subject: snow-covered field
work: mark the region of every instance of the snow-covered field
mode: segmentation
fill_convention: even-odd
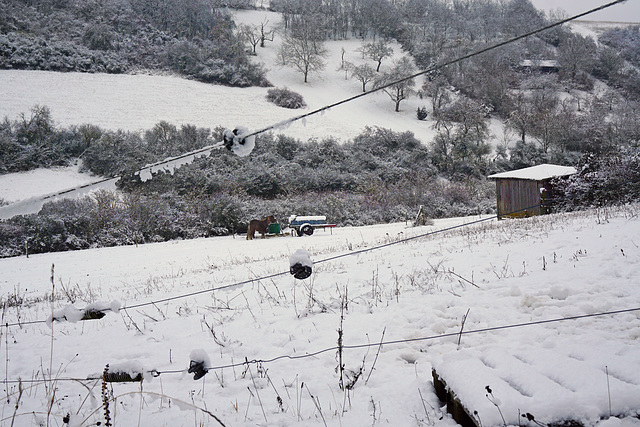
[[[345,60],[357,64],[365,62],[357,49],[361,47],[361,40],[330,41],[326,43],[328,54],[324,71],[310,74],[309,83],[305,84],[301,73],[277,64],[276,58],[280,43],[277,37],[275,42],[268,42],[265,48],[258,47],[256,61],[263,63],[268,70],[268,78],[275,87],[286,87],[301,94],[308,105],[305,109],[291,110],[276,106],[265,99],[268,88],[248,88],[242,89],[206,84],[170,76],[148,75],[117,75],[8,70],[0,70],[0,116],[15,119],[22,113],[28,114],[30,108],[37,104],[50,107],[55,122],[65,126],[92,123],[108,129],[146,130],[163,120],[179,125],[187,123],[212,128],[219,125],[229,128],[242,124],[254,131],[342,100],[361,92],[361,84],[354,79],[346,80],[344,71],[339,70],[343,48],[346,52]],[[311,117],[279,131],[303,140],[310,138],[323,138],[329,135],[345,140],[359,134],[365,126],[378,126],[414,132],[419,139],[428,142],[434,133],[431,122],[422,122],[416,119],[416,109],[420,106],[429,106],[428,101],[415,97],[402,103],[400,113],[394,113],[394,105],[385,93],[377,93]],[[266,19],[269,27],[277,25],[280,15],[271,12],[237,11],[236,22],[259,23]],[[400,45],[394,44],[395,58],[402,56]],[[382,65],[390,65],[392,60],[388,59]]]
[[[401,102],[401,112],[395,112],[393,103],[385,93],[376,93],[300,120],[290,121],[296,117],[361,93],[361,83],[353,79],[345,79],[345,71],[339,70],[344,49],[344,60],[357,64],[366,62],[358,50],[363,43],[359,40],[327,41],[326,67],[323,71],[310,74],[309,83],[304,83],[302,74],[288,67],[278,65],[276,59],[281,40],[276,36],[275,42],[267,42],[266,48],[258,48],[255,60],[264,64],[268,70],[267,77],[275,87],[286,87],[302,95],[307,105],[305,109],[292,110],[279,107],[265,100],[268,88],[236,88],[206,84],[166,75],[121,75],[49,72],[43,71],[0,70],[0,118],[18,119],[22,113],[28,117],[34,105],[48,106],[56,125],[67,126],[89,123],[113,130],[144,131],[163,120],[177,125],[190,124],[210,128],[221,126],[228,128],[243,126],[254,132],[280,123],[289,123],[274,130],[301,139],[333,137],[344,142],[361,133],[366,126],[379,126],[400,132],[411,131],[427,145],[435,134],[432,120],[419,121],[416,116],[417,107],[431,108],[428,100],[415,97]],[[76,178],[77,170],[72,168],[68,179],[63,177],[61,169],[55,179],[49,179],[52,172],[43,170],[14,175],[0,175],[0,198],[10,202],[23,201],[19,206],[0,208],[0,218],[7,218],[16,214],[37,212],[43,201],[24,201],[32,197],[69,189],[68,180]],[[236,11],[236,21],[250,24],[258,24],[266,20],[269,28],[277,25],[280,19],[278,14],[262,11]],[[502,136],[502,125],[495,119],[490,126],[496,138]],[[404,54],[399,45],[393,44],[395,60]],[[83,177],[82,184],[100,179]],[[382,66],[390,66],[393,59],[386,59]],[[15,180],[21,181],[22,185],[16,187]],[[421,82],[417,80],[416,89],[420,88]]]
[[[430,370],[435,365],[471,411],[477,411],[484,426],[502,425],[501,412],[509,425],[535,425],[518,416],[529,412],[543,424],[569,416],[592,426],[639,426],[640,390],[640,310],[476,333],[482,329],[640,308],[640,234],[639,205],[630,207],[498,222],[489,218],[465,218],[437,221],[433,226],[415,227],[399,224],[337,229],[299,238],[290,236],[253,240],[226,237],[40,255],[0,260],[2,296],[7,303],[1,320],[14,326],[2,329],[3,385],[9,393],[2,406],[1,425],[40,425],[62,425],[62,417],[71,413],[71,425],[93,425],[104,420],[100,381],[82,379],[99,376],[106,365],[131,373],[145,371],[144,382],[107,384],[113,425],[173,426],[220,425],[210,414],[228,426],[287,426],[310,425],[351,426],[389,425],[400,426],[454,426],[434,393]],[[23,322],[41,321],[70,304],[79,309],[96,302],[123,308],[98,320],[14,325]],[[312,277],[301,281],[288,274],[290,256],[299,249],[306,249],[314,262]],[[191,354],[208,357],[209,374],[196,382],[188,372]],[[342,330],[344,379],[350,390],[339,389],[338,330]],[[398,239],[422,237],[387,246]],[[353,385],[353,373],[362,372]]]
[[[0,175],[0,196],[4,201],[9,203],[55,192],[64,189],[86,184],[94,181],[99,178],[86,173],[80,173],[78,169],[78,165],[67,167],[62,167],[47,169],[43,168],[25,172]]]
[[[108,398],[112,426],[372,426],[454,426],[435,395],[431,371],[434,366],[484,426],[536,425],[520,415],[530,413],[541,423],[570,418],[601,427],[640,426],[640,239],[639,206],[498,222],[489,217],[444,219],[424,228],[398,224],[336,229],[301,238],[287,236],[253,240],[225,237],[0,259],[2,312],[0,380],[5,393],[0,413],[0,426],[61,425],[81,426],[105,425],[103,392]],[[166,76],[119,76],[0,71],[0,115],[14,118],[36,104],[47,105],[61,126],[89,122],[112,129],[143,130],[162,120],[211,127],[245,125],[255,130],[299,114],[275,107],[264,100],[265,88],[236,89],[217,87]],[[385,94],[378,94],[293,125],[285,132],[301,138],[337,135],[350,139],[368,124],[413,131],[426,142],[434,129],[415,118],[415,109],[425,103],[417,98],[404,104],[398,114]],[[277,44],[268,45],[257,57],[271,68],[269,80],[303,94],[311,110],[359,92],[358,84],[336,71],[342,46],[355,62],[358,42],[331,42],[327,69],[305,86],[299,73],[273,65]],[[72,168],[64,178],[43,171],[0,177],[0,198],[20,200],[92,181]],[[46,323],[53,313],[77,317],[77,310],[96,303],[117,309],[98,320]],[[312,277],[298,281],[288,273],[290,256],[300,249],[308,251],[314,263]],[[103,391],[99,377],[108,363],[111,371],[144,372],[143,383],[109,383]],[[191,357],[207,361],[208,373],[196,382],[188,371]],[[263,14],[247,14],[241,20],[262,22]],[[337,351],[340,335],[344,351]],[[341,389],[340,354],[343,367]]]

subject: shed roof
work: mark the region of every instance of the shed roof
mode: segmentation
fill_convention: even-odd
[[[578,171],[573,167],[562,166],[549,164],[543,164],[535,166],[496,174],[488,176],[489,179],[519,179],[540,181],[551,178],[572,175]]]

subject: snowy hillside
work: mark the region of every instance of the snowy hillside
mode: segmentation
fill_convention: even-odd
[[[0,259],[2,311],[0,354],[4,354],[0,426],[44,425],[51,426],[367,426],[456,426],[435,393],[431,370],[435,368],[484,427],[508,425],[538,426],[569,419],[601,427],[640,427],[640,225],[640,205],[498,222],[492,217],[452,218],[422,228],[403,223],[319,231],[308,237],[281,236],[250,241],[232,236],[46,254]],[[15,118],[36,104],[47,105],[58,125],[91,123],[110,129],[141,130],[163,120],[206,127],[243,125],[255,130],[359,93],[360,85],[337,70],[343,47],[350,61],[359,62],[359,41],[327,42],[330,54],[325,71],[311,77],[307,85],[295,71],[274,65],[278,43],[259,49],[257,59],[268,66],[271,83],[302,93],[308,106],[306,110],[287,111],[265,101],[266,88],[239,89],[208,85],[171,76],[62,74],[36,71],[0,71],[0,117]],[[386,94],[376,94],[290,126],[282,131],[301,139],[337,136],[348,140],[370,125],[413,131],[424,143],[433,137],[432,121],[417,121],[415,111],[429,101],[415,98],[403,103],[398,114]],[[41,171],[0,177],[0,199],[19,200],[93,180],[71,168],[65,171]],[[310,278],[298,281],[289,272],[291,256],[303,248],[315,263]],[[242,22],[276,22],[277,16],[260,12],[237,13]],[[101,382],[107,364],[110,380],[143,377],[143,382]],[[103,314],[102,319],[80,320],[81,316]],[[500,136],[501,124],[493,123],[493,133]],[[536,421],[521,416],[530,413]]]
[[[84,173],[80,173],[77,165],[69,167],[65,167],[46,169],[39,169],[25,172],[0,175],[0,196],[7,202],[13,202],[45,194],[52,193],[61,189],[73,187],[86,184],[95,181],[97,177]]]
[[[345,72],[339,69],[344,48],[346,60],[356,64],[363,63],[360,40],[326,41],[328,54],[324,71],[310,75],[310,83],[304,84],[302,75],[290,68],[278,65],[276,58],[281,40],[277,35],[274,42],[267,42],[266,48],[258,48],[254,60],[266,64],[268,78],[275,87],[286,87],[301,94],[307,104],[307,108],[295,110],[278,107],[265,99],[268,88],[234,88],[191,81],[174,76],[140,74],[136,75],[119,75],[10,70],[0,70],[0,116],[15,120],[22,114],[28,115],[34,105],[48,106],[51,111],[53,120],[62,127],[90,123],[106,129],[136,131],[149,129],[162,120],[178,125],[191,124],[207,128],[244,126],[253,131],[284,122],[303,114],[361,93],[361,83],[353,79],[345,79]],[[361,133],[366,126],[378,126],[402,132],[411,131],[427,145],[435,133],[432,120],[419,121],[416,116],[417,107],[431,107],[427,99],[411,98],[401,103],[401,112],[395,113],[393,103],[385,93],[376,93],[277,129],[277,133],[284,133],[305,141],[311,138],[333,137],[345,141]],[[0,176],[0,198],[13,202],[68,189],[70,180],[78,179],[79,184],[94,181],[95,177],[76,176],[75,169],[69,169],[69,175],[63,179],[64,169],[59,169],[55,180],[50,179],[51,171],[38,171]],[[272,27],[278,26],[280,14],[262,11],[235,11],[237,22],[257,24],[267,20]],[[11,211],[3,210],[2,219],[20,213],[36,213],[42,204],[38,202],[14,207]],[[502,134],[500,122],[493,121],[494,135]],[[394,44],[394,58],[402,56],[401,46]],[[13,183],[17,180],[22,182],[21,191],[16,191]]]
[[[119,75],[0,70],[0,117],[17,118],[20,113],[28,114],[30,108],[36,104],[49,106],[55,121],[63,126],[91,123],[108,129],[145,130],[163,120],[179,125],[187,123],[205,127],[244,125],[254,131],[360,93],[362,85],[355,79],[345,80],[345,72],[340,70],[342,48],[346,51],[345,60],[355,63],[363,63],[362,54],[356,51],[361,47],[361,40],[331,41],[326,42],[328,53],[325,70],[316,74],[311,74],[309,83],[305,85],[301,74],[290,68],[276,65],[276,58],[280,43],[278,36],[274,43],[268,42],[265,48],[258,47],[256,61],[263,63],[268,70],[267,77],[275,87],[286,87],[301,94],[307,103],[307,109],[291,110],[276,106],[265,99],[268,88],[236,88],[205,84],[170,76],[146,75]],[[415,97],[402,103],[400,113],[395,113],[393,104],[386,94],[380,92],[295,124],[282,132],[300,139],[321,138],[331,135],[344,140],[359,134],[365,126],[381,126],[400,131],[411,130],[420,140],[429,141],[433,134],[432,123],[416,120],[416,108],[427,105],[428,101]],[[258,11],[236,11],[236,22],[259,23],[266,19],[270,28],[280,21],[280,14]],[[402,56],[400,45],[394,45],[395,57]]]
[[[3,338],[5,397],[0,425],[60,425],[69,413],[71,426],[90,425],[105,421],[100,380],[84,380],[99,377],[106,366],[134,377],[143,371],[144,383],[108,383],[105,389],[113,425],[173,426],[205,425],[248,426],[372,426],[455,426],[435,396],[430,371],[435,365],[459,391],[471,411],[476,410],[484,426],[502,425],[501,413],[509,424],[536,425],[518,416],[529,412],[542,424],[570,417],[591,426],[639,426],[640,392],[640,309],[639,206],[498,222],[488,218],[451,219],[421,228],[402,224],[336,229],[301,238],[287,236],[251,241],[226,237],[0,259],[1,283],[5,303]],[[77,321],[77,310],[97,302],[117,310],[98,320],[28,324],[49,319],[52,311]],[[311,278],[297,281],[288,272],[290,255],[304,248],[315,262]],[[191,359],[206,360],[207,375],[196,381],[187,371]],[[340,387],[338,331],[342,334],[343,391]],[[476,331],[519,324],[511,329]],[[575,320],[540,322],[578,316]]]

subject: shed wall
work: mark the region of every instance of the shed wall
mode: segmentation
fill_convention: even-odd
[[[497,206],[498,212],[498,218],[509,217],[514,218],[538,215],[542,214],[541,203],[540,188],[543,188],[543,182],[539,181],[518,179],[496,179]]]

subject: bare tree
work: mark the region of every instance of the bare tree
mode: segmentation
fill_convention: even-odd
[[[256,56],[256,47],[259,45],[264,48],[266,40],[273,41],[275,33],[275,28],[267,29],[267,25],[269,21],[265,18],[259,25],[239,24],[237,28],[237,33],[240,39],[248,43],[251,47],[251,53]]]
[[[251,53],[256,56],[256,49],[257,45],[261,42],[261,34],[260,29],[257,25],[241,24],[238,27],[237,31],[240,38],[251,46]]]
[[[273,28],[266,30],[266,26],[269,22],[266,18],[261,22],[260,27],[260,47],[264,48],[265,46],[265,41],[274,41],[275,29]]]
[[[279,56],[282,64],[290,66],[296,69],[302,73],[304,77],[304,82],[307,83],[309,73],[322,70],[325,66],[323,59],[328,54],[315,26],[310,21],[305,24],[296,26],[296,28],[284,35],[283,42],[279,52]]]
[[[449,98],[449,93],[448,89],[450,85],[447,79],[443,75],[437,74],[429,77],[422,87],[422,92],[432,98],[432,112],[435,117],[438,114],[444,103],[448,102]]]
[[[571,80],[575,81],[580,72],[591,71],[590,69],[593,65],[596,53],[596,43],[589,37],[584,37],[572,34],[565,39],[558,47],[558,60],[564,72],[568,75]]]
[[[470,167],[475,170],[483,170],[491,150],[486,141],[489,135],[488,118],[486,107],[476,101],[465,97],[461,97],[441,110],[437,117],[435,127],[438,132],[433,145],[434,160],[440,169],[446,172],[464,171]]]
[[[399,113],[399,107],[401,102],[416,93],[415,88],[415,79],[403,79],[415,73],[415,67],[412,61],[409,57],[405,56],[394,63],[393,67],[389,71],[384,73],[377,78],[375,82],[375,88],[381,88],[388,95],[395,104],[395,111]]]
[[[389,45],[389,43],[383,40],[378,40],[377,42],[367,43],[363,44],[362,49],[363,54],[376,62],[377,64],[376,72],[379,72],[382,62],[384,59],[392,56],[394,52],[392,48]]]
[[[512,100],[513,106],[508,115],[508,118],[506,123],[507,127],[516,131],[520,137],[522,144],[526,143],[526,138],[533,127],[534,123],[534,108],[530,100],[523,94],[519,94]]]
[[[366,64],[356,66],[356,65],[347,62],[346,67],[357,80],[362,83],[362,91],[366,93],[366,85],[374,80],[376,76],[376,72],[370,65]]]

